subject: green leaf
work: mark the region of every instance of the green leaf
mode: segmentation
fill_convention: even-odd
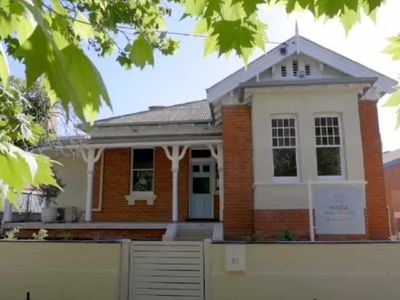
[[[386,47],[384,51],[384,52],[392,55],[392,59],[395,60],[400,60],[400,37],[398,36],[396,37],[389,38],[389,46]]]
[[[62,52],[66,59],[66,64],[65,71],[68,76],[70,83],[70,87],[75,91],[64,94],[72,105],[73,104],[75,112],[81,108],[86,117],[90,120],[94,121],[101,106],[101,102],[104,101],[107,105],[111,107],[111,101],[101,76],[95,66],[82,50],[72,45],[67,46]],[[54,76],[52,86],[55,85],[55,81],[57,80],[57,76]],[[58,93],[56,94],[64,101],[63,96]]]
[[[395,107],[400,106],[400,93],[399,91],[391,95],[387,102],[383,105],[386,107]],[[398,86],[397,88],[399,88]]]
[[[225,1],[221,7],[221,18],[225,20],[229,20],[233,21],[246,17],[245,11],[242,7],[241,3],[232,3],[229,1]]]
[[[7,86],[8,85],[8,81],[10,74],[7,56],[6,55],[4,51],[1,42],[0,44],[0,76],[1,82],[3,86]]]
[[[208,30],[208,28],[207,21],[204,19],[202,19],[196,24],[194,32],[196,34],[206,34]]]
[[[77,115],[82,120],[88,119],[93,122],[99,110],[102,100],[110,106],[112,105],[103,81],[99,73],[94,65],[82,50],[71,44],[61,50],[58,49],[54,40],[52,37],[48,37],[41,27],[37,27],[34,32],[24,44],[17,50],[16,55],[23,57],[26,65],[27,86],[31,86],[40,76],[45,75],[52,90],[62,102],[66,111],[71,103]]]
[[[236,50],[236,53],[240,55],[242,54],[242,48],[251,48],[252,46],[253,36],[255,32],[247,27],[242,25],[241,20],[231,21],[226,20],[222,20],[214,23],[214,30],[213,35],[216,35],[218,43],[219,49],[219,55],[227,53],[232,50]]]
[[[205,8],[206,4],[206,0],[185,0],[187,1],[182,1],[182,5],[185,7],[186,11],[186,13],[192,16],[200,16],[203,12]]]
[[[4,201],[4,196],[16,204],[17,196],[26,188],[34,186],[36,187],[42,184],[46,184],[58,186],[56,181],[53,175],[51,167],[54,162],[47,157],[42,155],[33,154],[23,150],[9,143],[2,142],[0,145],[0,170],[3,170],[0,174],[0,199]]]
[[[370,13],[374,11],[379,7],[386,1],[384,0],[364,0],[368,3],[369,9],[368,13]]]
[[[357,0],[333,0],[335,1],[329,0],[317,0],[318,15],[325,15],[331,18],[335,16],[343,14],[346,8],[351,10],[358,11],[358,5],[359,1]]]
[[[208,56],[218,51],[218,46],[217,37],[215,36],[210,36],[205,40],[204,55],[207,56]]]
[[[232,0],[232,4],[240,3],[244,10],[246,14],[247,15],[251,15],[256,12],[257,12],[257,6],[261,4],[265,4],[265,0]]]
[[[141,68],[142,69],[147,65],[145,64],[154,65],[154,61],[153,48],[151,44],[145,39],[143,37],[139,36],[135,41],[132,46],[130,52],[130,56],[135,65]]]
[[[73,29],[77,35],[78,35],[84,39],[87,40],[94,37],[94,30],[89,21],[83,14],[79,13],[78,14],[73,24]]]
[[[341,21],[345,29],[346,33],[349,33],[353,26],[359,22],[360,22],[361,18],[361,14],[358,12],[345,8],[344,12],[341,16]]]

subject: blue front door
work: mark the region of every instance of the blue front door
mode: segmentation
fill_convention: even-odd
[[[191,218],[196,219],[209,219],[213,218],[213,195],[211,191],[211,164],[208,160],[207,162],[192,162],[192,191],[190,208],[191,214],[190,213]]]

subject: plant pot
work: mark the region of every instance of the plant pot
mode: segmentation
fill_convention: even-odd
[[[77,211],[77,207],[65,207],[64,210],[64,221],[67,223],[77,222],[78,213]]]
[[[42,207],[41,214],[42,223],[43,222],[48,223],[53,223],[56,221],[57,217],[57,207]]]

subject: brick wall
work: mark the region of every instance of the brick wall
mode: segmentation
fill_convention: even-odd
[[[387,206],[385,195],[384,177],[383,172],[381,139],[380,138],[376,101],[359,101],[359,105],[361,132],[363,148],[365,175],[365,180],[368,182],[366,186],[367,225],[367,231],[369,239],[374,240],[386,240],[389,236],[389,232]]]
[[[47,239],[53,239],[60,240],[65,239],[70,240],[74,239],[81,240],[109,240],[120,239],[143,240],[151,240],[160,241],[166,230],[160,229],[92,229],[48,229],[48,235],[49,235]],[[17,237],[23,239],[28,239],[32,238],[32,233],[37,233],[40,229],[21,229]]]
[[[162,148],[155,148],[155,178],[154,187],[157,197],[153,205],[147,205],[147,201],[136,201],[134,205],[129,205],[125,197],[130,194],[131,168],[131,148],[126,148],[122,149],[106,149],[103,154],[104,155],[103,172],[103,189],[102,210],[98,212],[93,212],[93,222],[170,222],[172,219],[172,183],[171,162],[166,156]],[[184,220],[188,217],[189,185],[189,153],[180,161],[179,188],[179,219]],[[94,182],[95,187],[94,200],[97,206],[98,191],[99,185],[100,168],[96,167],[96,171]]]
[[[251,110],[250,106],[223,106],[222,110],[223,124],[224,154],[225,203],[224,210],[224,229],[225,239],[243,239],[245,236],[254,234],[254,210],[253,187],[253,166],[252,143],[252,133]]]
[[[309,231],[309,223],[308,210],[304,209],[281,210],[275,209],[277,210],[255,210],[255,234],[262,240],[272,240],[277,241],[284,230],[288,230],[295,234],[296,240],[310,240]]]

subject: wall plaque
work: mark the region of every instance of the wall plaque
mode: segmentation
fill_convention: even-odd
[[[313,198],[313,203],[315,211],[315,216],[316,234],[365,234],[365,216],[364,212],[365,206],[365,185],[354,186],[313,184],[312,186]]]

